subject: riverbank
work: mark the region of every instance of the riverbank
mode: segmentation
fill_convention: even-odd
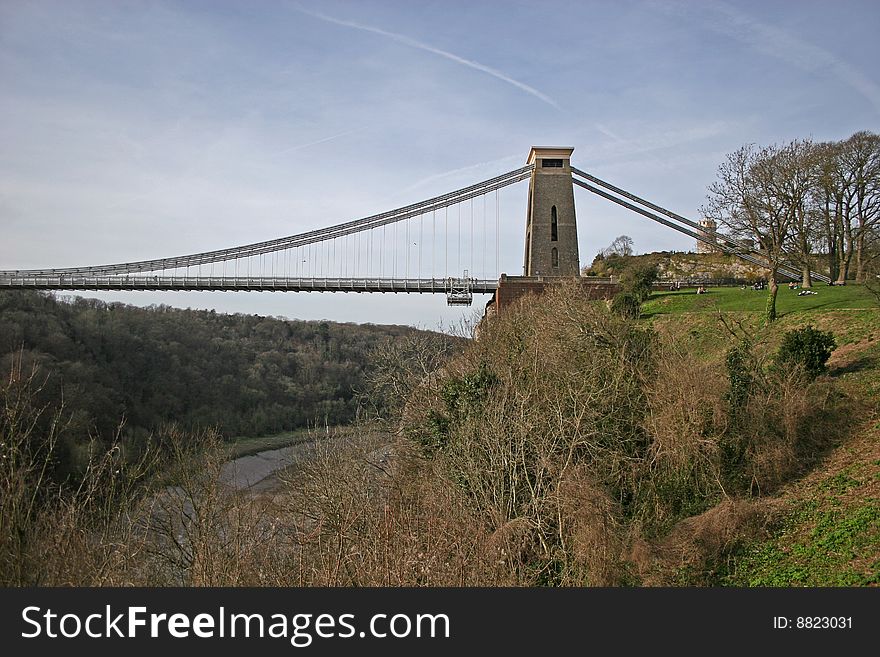
[[[238,490],[246,490],[253,493],[273,492],[279,487],[283,473],[308,462],[320,451],[324,450],[341,441],[351,440],[357,437],[357,431],[350,427],[333,427],[322,430],[303,430],[270,436],[241,439],[229,446],[230,460],[221,467],[220,481]]]
[[[302,463],[314,457],[318,440],[305,438],[298,443],[277,449],[266,450],[238,457],[228,462],[221,468],[220,481],[239,490],[247,490],[251,492],[266,492],[274,490],[280,483],[278,476],[284,470]]]
[[[246,456],[253,455],[266,451],[279,449],[339,433],[342,427],[327,427],[318,429],[310,428],[300,429],[266,436],[250,437],[235,437],[230,440],[227,447],[227,452],[231,460]]]

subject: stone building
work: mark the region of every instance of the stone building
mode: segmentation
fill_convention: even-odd
[[[714,242],[717,237],[717,223],[713,220],[704,218],[698,222],[703,229],[701,233]],[[721,251],[718,248],[710,244],[700,240],[696,240],[696,249],[697,253],[717,253]]]
[[[595,277],[587,278],[580,275],[577,228],[570,160],[574,148],[548,147],[532,147],[526,163],[535,165],[530,180],[527,207],[523,276],[509,276],[502,274],[496,291],[486,307],[487,317],[520,302],[527,297],[541,295],[548,286],[567,278],[577,281],[582,295],[590,299],[610,299],[618,290],[618,286],[609,279]]]
[[[532,147],[526,163],[536,165],[530,181],[528,198],[523,275],[528,277],[545,276],[576,276],[580,275],[576,219],[570,162],[572,148]]]

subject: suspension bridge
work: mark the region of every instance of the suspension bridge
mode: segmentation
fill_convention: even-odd
[[[0,289],[77,290],[187,290],[386,293],[444,293],[450,305],[470,305],[474,293],[495,293],[507,282],[543,284],[548,278],[580,276],[574,187],[585,190],[721,251],[766,268],[767,257],[751,244],[708,232],[699,224],[570,165],[572,148],[532,148],[525,166],[455,191],[390,211],[281,238],[212,251],[149,260],[75,267],[12,270],[0,270]],[[502,190],[529,180],[522,276],[501,276],[500,261]],[[795,266],[781,266],[778,273],[795,281],[801,277]],[[828,282],[827,276],[813,274],[816,279]],[[595,280],[599,286],[610,281]]]

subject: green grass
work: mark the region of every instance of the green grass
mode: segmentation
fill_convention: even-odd
[[[874,296],[861,285],[851,285],[843,287],[816,286],[817,295],[800,297],[786,287],[780,288],[777,303],[779,319],[771,324],[766,323],[764,313],[767,292],[737,288],[711,288],[706,295],[697,295],[692,291],[658,292],[642,305],[642,318],[658,329],[673,328],[677,334],[689,336],[687,347],[693,356],[700,359],[716,360],[735,342],[728,329],[734,330],[739,335],[749,335],[760,354],[768,355],[774,352],[785,332],[808,324],[833,333],[838,346],[880,338],[880,306]],[[862,369],[860,376],[873,374],[880,379],[880,369],[873,364]],[[876,361],[875,349],[864,354],[868,360]]]
[[[779,535],[772,540],[753,546],[737,560],[734,572],[728,574],[725,583],[734,586],[768,586],[772,587],[809,586],[859,586],[880,584],[880,562],[877,558],[877,546],[880,539],[880,505],[874,499],[848,507],[833,506],[837,498],[829,500],[831,508],[819,508],[814,504],[805,504],[789,514]],[[810,527],[810,531],[801,531],[805,527]]]
[[[787,511],[781,515],[769,537],[743,548],[728,564],[718,583],[735,586],[853,586],[880,585],[880,501],[876,494],[876,482],[880,474],[880,459],[858,460],[836,471],[829,472],[812,484],[802,489],[802,494],[790,499]]]
[[[877,410],[880,414],[880,341],[875,341],[870,347],[861,351],[855,363],[837,374],[842,382],[857,387],[866,398],[877,402]],[[875,320],[873,336],[880,336],[880,316]],[[876,428],[880,428],[879,423]]]
[[[718,312],[719,311],[764,312],[768,291],[757,291],[750,288],[727,287],[725,288],[709,288],[707,294],[697,295],[694,290],[685,290],[670,292],[655,292],[642,308],[643,317],[667,314]],[[780,287],[777,298],[777,312],[781,315],[820,310],[861,309],[877,307],[877,299],[861,285],[852,284],[845,286],[833,286],[817,285],[812,289],[818,294],[798,297],[797,291],[789,290],[784,284]]]

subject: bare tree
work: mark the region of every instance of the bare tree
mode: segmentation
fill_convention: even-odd
[[[451,335],[416,332],[396,340],[389,340],[377,346],[372,357],[372,366],[365,376],[366,382],[366,389],[362,395],[363,406],[377,417],[386,417],[401,409],[407,398],[408,393],[432,376],[463,341]]]
[[[855,278],[857,282],[865,282],[866,246],[871,238],[871,234],[880,224],[880,135],[861,130],[842,143],[841,159],[851,185],[851,192],[849,196],[850,212],[846,213],[847,228],[851,237],[851,247],[855,253]]]
[[[777,275],[785,253],[785,244],[791,239],[795,213],[791,209],[779,182],[788,159],[780,147],[774,146],[758,149],[753,145],[747,145],[728,155],[726,160],[720,165],[717,174],[717,181],[710,186],[706,205],[701,208],[702,214],[726,227],[734,237],[755,240],[768,263],[769,293],[767,307],[767,320],[772,321],[776,320]]]
[[[810,204],[817,174],[817,164],[816,153],[813,143],[809,140],[795,140],[780,148],[772,157],[772,174],[768,183],[775,188],[775,192],[789,215],[789,219],[792,229],[790,244],[802,271],[802,285],[806,288],[812,287],[811,264],[811,255],[816,233],[815,213],[810,212]]]
[[[841,142],[822,144],[816,148],[817,164],[817,175],[814,182],[813,197],[814,209],[820,221],[823,247],[827,249],[831,274],[838,284],[843,284],[852,276],[859,282],[865,282],[867,266],[872,254],[871,243],[877,239],[877,232],[880,227],[880,135],[862,131]]]
[[[845,249],[843,223],[846,189],[840,169],[840,144],[836,142],[826,142],[814,145],[814,153],[816,160],[816,174],[813,185],[811,206],[817,218],[818,232],[817,236],[820,247],[826,254],[829,277],[838,281],[842,270],[841,259]]]
[[[615,255],[627,257],[633,255],[634,251],[634,242],[632,238],[626,235],[620,235],[612,241],[612,243],[601,252],[603,256],[607,257],[611,255]]]

